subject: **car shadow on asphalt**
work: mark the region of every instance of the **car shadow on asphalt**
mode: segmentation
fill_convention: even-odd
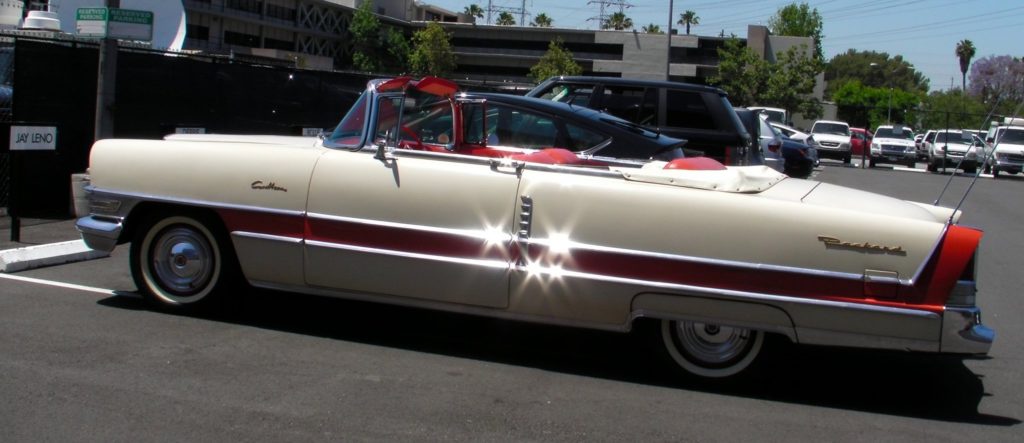
[[[244,326],[490,362],[633,383],[767,400],[934,420],[996,426],[1015,426],[1022,420],[979,413],[978,406],[982,399],[993,394],[985,392],[982,375],[974,374],[960,358],[927,354],[792,345],[782,338],[767,341],[769,358],[760,359],[756,371],[738,381],[710,382],[683,376],[659,355],[651,323],[626,334],[504,320],[445,312],[261,290],[251,290],[233,302],[231,310],[189,317]],[[104,307],[150,311],[152,307],[134,292],[99,300]]]

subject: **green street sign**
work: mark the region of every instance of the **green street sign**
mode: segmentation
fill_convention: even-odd
[[[87,37],[110,38],[139,41],[151,41],[154,16],[152,11],[133,10],[114,8],[79,8],[76,12],[76,30],[78,35]]]

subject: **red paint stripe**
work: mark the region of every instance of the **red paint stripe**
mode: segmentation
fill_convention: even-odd
[[[256,211],[228,209],[221,209],[217,211],[229,232],[240,231],[287,237],[300,238],[304,237],[304,215],[290,215]]]
[[[942,242],[913,287],[901,286],[899,297],[894,300],[875,300],[864,295],[863,280],[809,274],[793,271],[748,268],[712,263],[694,262],[672,258],[635,255],[621,252],[575,249],[569,254],[552,253],[543,245],[530,245],[530,257],[541,266],[556,266],[568,271],[618,278],[736,291],[758,293],[889,307],[917,309],[940,313],[950,292],[970,260],[982,235],[980,231],[952,225]],[[230,231],[243,231],[307,239],[328,243],[460,259],[505,261],[512,262],[518,258],[518,249],[512,241],[494,245],[483,239],[457,234],[335,220],[309,218],[303,224],[303,217],[236,210],[220,210]]]
[[[502,244],[490,244],[484,239],[450,233],[425,231],[397,227],[365,224],[345,221],[310,218],[307,223],[309,240],[346,245],[462,259],[511,261],[511,244],[507,242]]]

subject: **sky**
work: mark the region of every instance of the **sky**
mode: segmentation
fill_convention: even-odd
[[[818,10],[823,19],[823,48],[826,60],[849,50],[886,52],[891,56],[900,55],[929,79],[932,91],[948,89],[953,85],[959,89],[961,75],[955,51],[956,44],[963,39],[971,40],[976,48],[975,60],[994,55],[1010,55],[1017,57],[1024,55],[1024,0],[806,0],[810,7]],[[766,24],[778,9],[796,1],[792,0],[675,0],[673,4],[674,23],[682,12],[689,10],[696,11],[700,24],[691,27],[691,34],[717,36],[722,31],[745,38],[748,24]],[[524,0],[528,23],[532,16],[543,13],[552,18],[554,27],[576,29],[597,29],[600,4],[586,0]],[[631,6],[623,10],[637,28],[653,23],[659,25],[663,31],[668,27],[669,0],[607,0]],[[420,0],[458,13],[473,2],[486,9],[488,0]],[[523,0],[491,0],[493,7],[521,8]],[[609,5],[605,7],[608,13],[618,12],[618,7]],[[486,17],[478,22],[486,23]]]

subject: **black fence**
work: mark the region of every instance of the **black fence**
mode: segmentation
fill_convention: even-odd
[[[208,133],[301,135],[303,128],[329,128],[335,124],[363,90],[370,76],[357,73],[313,71],[213,57],[194,56],[121,48],[118,57],[114,111],[114,137],[158,139],[181,128],[201,128]],[[71,215],[70,175],[86,170],[94,132],[98,46],[89,42],[16,38],[5,46],[14,54],[0,71],[9,70],[6,83],[14,98],[5,125],[57,127],[57,145],[54,151],[15,151],[13,157],[9,148],[9,131],[4,131],[0,145],[0,207],[16,207],[22,217],[59,217]],[[18,178],[12,190],[12,175]]]

